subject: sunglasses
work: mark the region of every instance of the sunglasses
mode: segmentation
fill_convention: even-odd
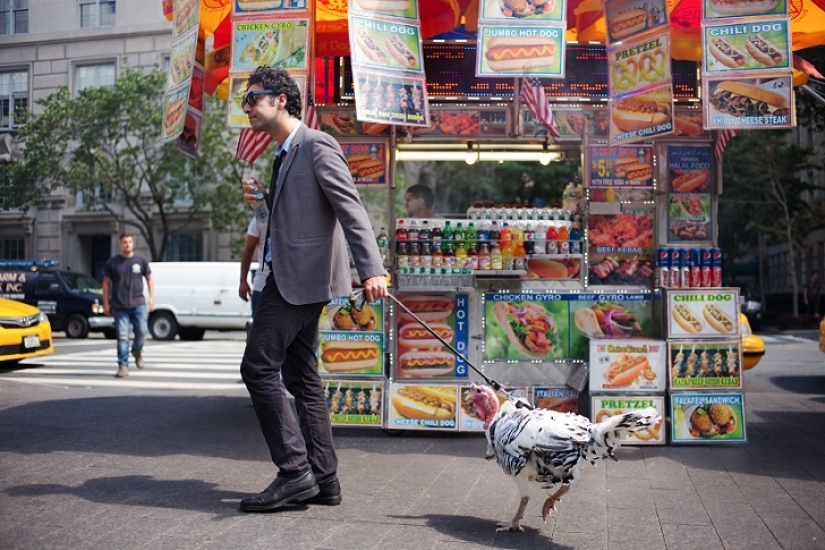
[[[242,102],[242,106],[247,105],[253,107],[257,104],[258,100],[257,96],[262,95],[273,95],[276,93],[271,90],[257,90],[253,91],[249,91],[243,98]]]

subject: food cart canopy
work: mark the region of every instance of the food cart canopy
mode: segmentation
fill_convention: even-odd
[[[418,0],[420,11],[422,37],[426,39],[452,31],[463,24],[466,30],[472,32],[477,29],[479,0]],[[701,20],[702,0],[668,0],[668,6],[671,16],[671,50],[674,59],[702,61]],[[347,0],[314,0],[316,9],[315,36],[315,54],[318,58],[349,56],[347,25]],[[794,51],[825,44],[825,0],[790,0],[792,47]],[[605,43],[606,27],[603,0],[567,0],[567,39],[573,41]],[[202,41],[211,36],[214,49],[229,43],[231,37],[230,14],[233,0],[201,0],[201,18],[199,34]],[[205,88],[211,95],[227,76],[225,67],[207,75]],[[804,70],[795,70],[794,84],[799,86],[808,80]]]

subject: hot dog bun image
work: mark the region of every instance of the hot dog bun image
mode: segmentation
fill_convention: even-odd
[[[753,85],[737,81],[721,81],[717,86],[709,99],[711,104],[717,111],[735,116],[756,116],[768,114],[777,116],[790,114],[788,99],[784,95]]]
[[[384,165],[383,161],[370,159],[360,162],[357,168],[357,176],[360,178],[378,178],[383,177],[385,173]]]
[[[726,314],[715,304],[707,304],[703,309],[703,315],[708,324],[718,332],[725,334],[731,333],[734,329],[734,325],[732,319]]]
[[[674,123],[676,131],[675,135],[682,135],[690,137],[695,137],[700,136],[704,131],[703,124],[703,114],[700,112],[687,112],[683,110],[674,112]]]
[[[719,37],[712,39],[709,45],[709,49],[714,58],[727,67],[732,68],[738,68],[744,66],[747,60],[745,53],[734,46],[724,38]]]
[[[356,43],[361,51],[367,59],[377,64],[385,65],[388,60],[388,55],[385,49],[380,46],[368,32],[362,29],[355,30]]]
[[[604,376],[609,384],[613,386],[623,386],[632,384],[642,373],[649,368],[649,360],[644,356],[634,356],[625,354],[621,356],[615,361],[612,362]]]
[[[347,161],[349,170],[351,175],[357,175],[358,169],[361,163],[367,161],[372,160],[370,155],[366,154],[354,154],[347,157]]]
[[[455,369],[455,358],[451,353],[434,350],[429,350],[425,351],[411,351],[401,354],[398,359],[398,373],[400,378],[425,378],[454,375]]]
[[[183,96],[170,103],[167,109],[164,120],[164,135],[172,135],[178,126],[182,124],[185,118],[187,103],[187,97]]]
[[[400,345],[413,350],[440,350],[443,346],[442,342],[435,337],[428,331],[418,324],[413,322],[403,325],[399,330],[399,343]],[[452,343],[454,332],[450,326],[444,323],[433,323],[429,325],[431,329],[448,343]]]
[[[551,66],[556,61],[556,45],[554,41],[548,38],[536,37],[492,37],[487,42],[487,49],[485,55],[489,68],[493,71],[500,72],[513,72],[525,69]]]
[[[745,46],[748,52],[755,59],[764,65],[768,67],[779,65],[784,63],[785,59],[784,55],[781,51],[759,34],[749,36]]]
[[[492,309],[493,316],[509,339],[511,345],[524,355],[534,358],[545,358],[552,354],[558,340],[555,321],[547,315],[546,311],[537,304],[526,302],[517,303],[497,302]]]
[[[766,13],[774,9],[779,4],[779,0],[743,0],[739,1],[723,0],[710,0],[709,4],[711,9],[720,16],[735,16],[754,15]]]
[[[391,402],[396,412],[407,418],[421,420],[446,420],[455,418],[457,395],[456,389],[450,388],[442,388],[435,386],[401,386],[396,388],[392,395]]]
[[[419,318],[426,322],[434,322],[443,321],[452,313],[454,306],[453,300],[444,296],[436,295],[406,295],[399,298],[402,303]],[[416,321],[407,312],[400,310],[400,318],[406,321]]]
[[[708,181],[710,174],[708,170],[698,170],[696,171],[683,173],[674,178],[671,183],[673,191],[680,193],[688,193],[696,189]]]
[[[671,119],[671,110],[670,105],[640,98],[626,98],[616,101],[612,108],[612,119],[614,124],[619,130],[627,132],[664,124]]]
[[[325,370],[329,372],[351,372],[369,369],[377,367],[379,363],[380,355],[378,344],[374,342],[356,341],[323,341],[321,345],[321,358]]]
[[[412,6],[412,0],[356,0],[355,4],[363,10],[367,11],[384,12],[396,12],[409,10]]]
[[[700,319],[686,306],[682,304],[676,304],[672,310],[672,317],[682,329],[691,334],[698,334],[703,330],[704,325]]]
[[[397,36],[391,33],[387,38],[386,44],[390,54],[399,65],[403,68],[412,68],[418,66],[418,58],[417,54],[410,50],[404,42]]]
[[[644,10],[635,8],[629,9],[613,17],[609,26],[610,35],[613,40],[619,40],[642,31],[646,28],[646,24],[647,16]]]

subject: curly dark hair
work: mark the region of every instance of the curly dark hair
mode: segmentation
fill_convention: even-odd
[[[274,68],[263,66],[259,66],[249,77],[247,83],[247,88],[255,84],[259,84],[265,89],[273,91],[277,95],[284,94],[287,99],[286,108],[289,115],[297,118],[301,118],[301,102],[300,91],[297,84],[291,77],[286,70],[279,68]]]

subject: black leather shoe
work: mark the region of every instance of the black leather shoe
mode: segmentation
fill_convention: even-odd
[[[333,506],[341,504],[342,500],[339,480],[335,477],[321,485],[319,485],[320,491],[316,495],[300,501],[301,504],[312,504]]]
[[[311,470],[296,478],[289,479],[279,476],[262,492],[252,497],[242,499],[239,509],[244,512],[256,512],[269,511],[295,501],[300,501],[317,495],[320,491]]]

